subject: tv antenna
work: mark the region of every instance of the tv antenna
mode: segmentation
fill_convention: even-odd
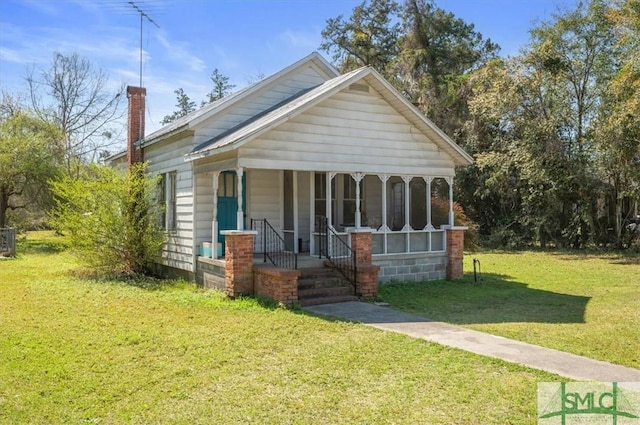
[[[139,77],[140,79],[140,83],[139,87],[142,87],[142,79],[143,57],[143,22],[145,17],[147,20],[158,28],[160,28],[158,24],[146,13],[137,5],[132,1],[127,2],[140,14],[140,60],[139,58],[140,64],[140,73]]]

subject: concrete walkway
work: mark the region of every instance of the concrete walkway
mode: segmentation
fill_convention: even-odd
[[[613,364],[509,339],[440,322],[433,321],[417,316],[404,313],[385,307],[363,302],[347,302],[306,307],[304,310],[314,313],[358,322],[384,330],[392,331],[482,355],[500,359],[553,373],[576,380],[592,380],[604,382],[640,382],[640,370]]]

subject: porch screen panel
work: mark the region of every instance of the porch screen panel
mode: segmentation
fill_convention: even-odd
[[[393,231],[398,231],[402,230],[405,224],[405,184],[401,177],[393,176],[387,182],[387,226]]]
[[[440,229],[442,225],[449,225],[449,187],[447,181],[443,178],[435,178],[432,183],[431,195],[432,193],[431,202],[432,225],[437,229]]]
[[[426,198],[426,183],[422,177],[414,177],[410,182],[409,186],[410,190],[410,200],[409,204],[410,208],[410,225],[413,230],[423,230],[427,223]]]
[[[349,175],[346,174],[342,176],[343,178],[343,217],[341,221],[345,227],[350,226],[355,226],[356,195],[356,183],[354,179]],[[362,194],[362,191],[359,192]]]
[[[382,217],[384,213],[382,210],[382,183],[378,177],[373,175],[367,175],[363,180],[364,183],[363,188],[364,195],[361,206],[362,221],[362,225],[370,227],[377,231],[382,225]]]
[[[323,216],[327,216],[326,203],[327,190],[326,183],[326,173],[322,173],[316,172],[314,177],[315,197],[314,203],[315,207],[315,215]],[[331,182],[332,203],[331,201],[332,209],[332,225],[335,225],[336,213],[335,201],[336,199],[336,192],[335,183],[336,179],[334,178]]]

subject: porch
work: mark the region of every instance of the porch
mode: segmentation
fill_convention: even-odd
[[[372,233],[372,255],[384,260],[391,255],[426,254],[446,254],[446,229],[454,225],[452,177],[417,176],[313,171],[246,169],[239,167],[231,170],[210,171],[196,174],[196,202],[195,243],[200,255],[214,259],[224,256],[225,239],[221,232],[227,230],[242,230],[251,228],[252,220],[266,220],[285,241],[286,250],[297,254],[308,253],[313,256],[319,254],[319,232],[316,225],[317,217],[325,217],[336,236],[348,244],[350,230],[370,229]],[[261,251],[264,238],[260,229],[253,229],[258,231],[255,240],[255,251]]]

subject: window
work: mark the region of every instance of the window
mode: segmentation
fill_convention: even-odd
[[[177,184],[177,177],[176,172],[168,172],[170,173],[161,174],[157,190],[157,198],[161,213],[159,219],[159,224],[162,229],[171,231],[177,229],[177,192],[176,188]]]
[[[236,172],[232,171],[226,171],[221,173],[219,178],[218,197],[237,197],[237,176]]]
[[[169,184],[168,184],[167,207],[167,230],[175,230],[177,227],[177,177],[176,172],[169,172],[168,175]]]

